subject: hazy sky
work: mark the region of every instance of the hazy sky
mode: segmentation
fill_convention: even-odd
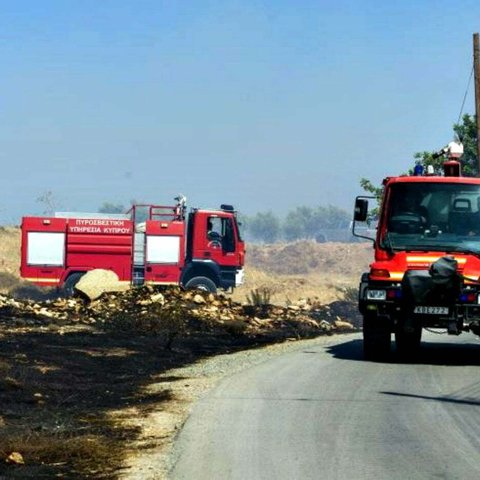
[[[132,199],[166,205],[179,191],[188,196],[190,206],[214,206],[230,202],[246,214],[271,209],[280,214],[297,205],[333,204],[350,210],[362,175],[379,182],[382,177],[408,170],[414,151],[439,149],[452,139],[452,125],[457,119],[472,64],[472,33],[480,30],[480,1],[292,0],[60,0],[0,1],[0,159],[2,166],[0,201],[0,223],[17,223],[22,215],[41,213],[37,197],[51,190],[59,210],[95,211],[104,201],[127,204]],[[473,113],[473,84],[464,111]]]

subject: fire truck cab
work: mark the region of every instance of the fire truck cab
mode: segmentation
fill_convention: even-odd
[[[21,228],[21,277],[38,285],[60,287],[71,293],[76,283],[87,271],[95,269],[107,269],[116,273],[120,281],[134,285],[151,284],[165,285],[178,284],[188,288],[198,288],[212,292],[231,289],[243,283],[243,269],[245,254],[245,246],[241,237],[234,207],[223,204],[219,210],[192,209],[187,216],[184,197],[177,197],[178,202],[175,206],[135,205],[125,214],[71,213],[58,213],[51,217],[23,217]]]
[[[372,359],[383,358],[389,354],[391,346],[391,334],[395,333],[397,353],[410,355],[419,349],[423,327],[444,330],[449,334],[458,335],[463,331],[471,331],[480,336],[480,178],[461,177],[459,163],[450,159],[444,166],[444,175],[423,174],[420,168],[411,176],[390,177],[385,179],[376,237],[373,241],[375,258],[368,271],[362,275],[359,291],[359,309],[363,316],[363,343],[365,357]],[[354,217],[354,235],[356,222],[366,220],[368,216],[368,197],[356,197]]]

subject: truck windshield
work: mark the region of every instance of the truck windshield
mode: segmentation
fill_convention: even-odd
[[[381,243],[382,247],[394,250],[434,250],[468,252],[480,253],[480,185],[449,183],[412,183],[397,183],[390,187],[389,199],[384,219],[386,226]]]

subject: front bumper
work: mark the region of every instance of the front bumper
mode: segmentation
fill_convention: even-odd
[[[364,315],[368,313],[373,314],[387,324],[392,332],[403,326],[427,328],[433,328],[446,329],[449,334],[457,335],[462,331],[471,331],[480,335],[480,305],[465,304],[457,303],[443,306],[448,307],[448,314],[443,315],[414,313],[414,306],[405,306],[397,302],[390,301],[380,302],[367,301],[361,306],[361,310]]]

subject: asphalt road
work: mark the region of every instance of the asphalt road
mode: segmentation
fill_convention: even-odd
[[[275,358],[226,379],[198,403],[176,442],[175,456],[176,462],[170,477],[174,479],[202,480],[253,479],[379,479],[449,479],[480,479],[480,342],[478,337],[466,334],[456,337],[426,334],[420,357],[410,363],[402,363],[394,356],[389,363],[363,362],[360,335],[341,336],[330,345],[310,347]]]

